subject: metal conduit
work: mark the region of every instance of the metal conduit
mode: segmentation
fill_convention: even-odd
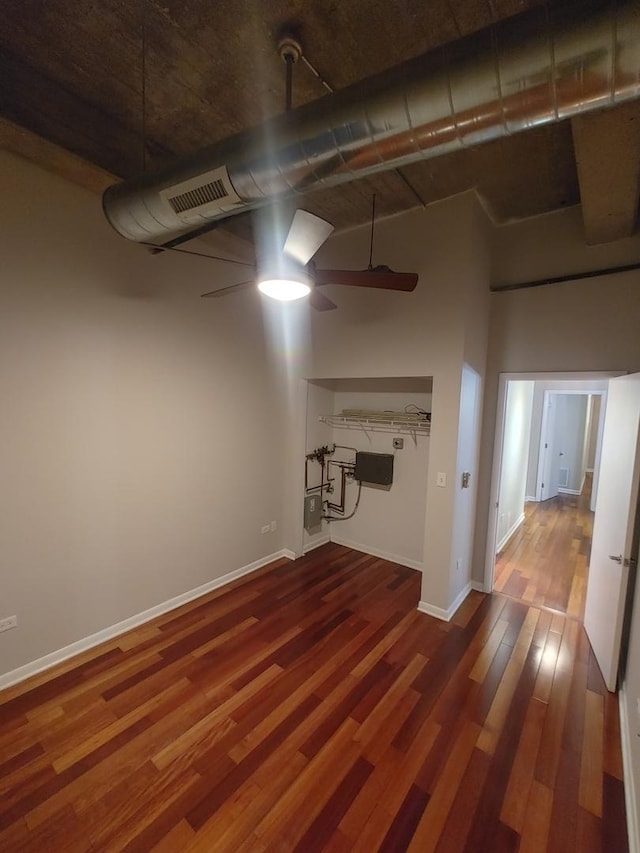
[[[552,9],[544,7],[527,12],[281,116],[265,124],[211,146],[158,172],[108,188],[103,197],[104,212],[115,229],[130,240],[163,242],[213,221],[259,206],[273,198],[310,192],[463,148],[640,97],[640,4],[635,0],[612,2],[588,0]],[[212,172],[221,177],[228,197],[177,215],[167,198],[173,193],[207,181]]]

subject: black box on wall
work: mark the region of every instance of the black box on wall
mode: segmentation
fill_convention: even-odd
[[[393,481],[393,463],[394,459],[393,455],[389,454],[366,452],[357,452],[354,473],[355,480],[367,483],[382,485],[390,485]]]

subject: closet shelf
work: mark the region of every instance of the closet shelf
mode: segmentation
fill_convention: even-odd
[[[410,418],[400,413],[381,413],[377,415],[369,412],[366,416],[340,414],[321,416],[319,420],[335,428],[356,429],[375,432],[392,432],[397,434],[430,435],[430,421],[423,417],[415,418]]]

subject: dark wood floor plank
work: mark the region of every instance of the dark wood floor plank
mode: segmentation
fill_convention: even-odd
[[[272,851],[466,851],[627,850],[617,701],[605,689],[575,610],[582,590],[590,520],[570,507],[549,522],[572,546],[566,558],[574,580],[540,580],[547,530],[524,531],[500,573],[501,585],[520,592],[523,600],[473,592],[449,624],[417,612],[421,575],[410,569],[333,544],[319,548],[294,563],[282,559],[57,667],[0,695],[0,849],[83,853],[87,850],[229,853]],[[534,566],[516,565],[528,552],[535,556]],[[566,615],[548,607],[563,601]],[[558,545],[552,560],[564,560]]]

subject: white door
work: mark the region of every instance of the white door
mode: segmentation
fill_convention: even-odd
[[[616,688],[622,632],[640,477],[640,373],[610,380],[603,437],[597,509],[595,514],[584,623],[587,634],[608,689],[614,692]]]
[[[541,432],[541,479],[539,491],[539,500],[543,501],[554,497],[558,494],[559,472],[560,465],[557,451],[555,447],[556,404],[555,395],[545,391],[543,417]]]

